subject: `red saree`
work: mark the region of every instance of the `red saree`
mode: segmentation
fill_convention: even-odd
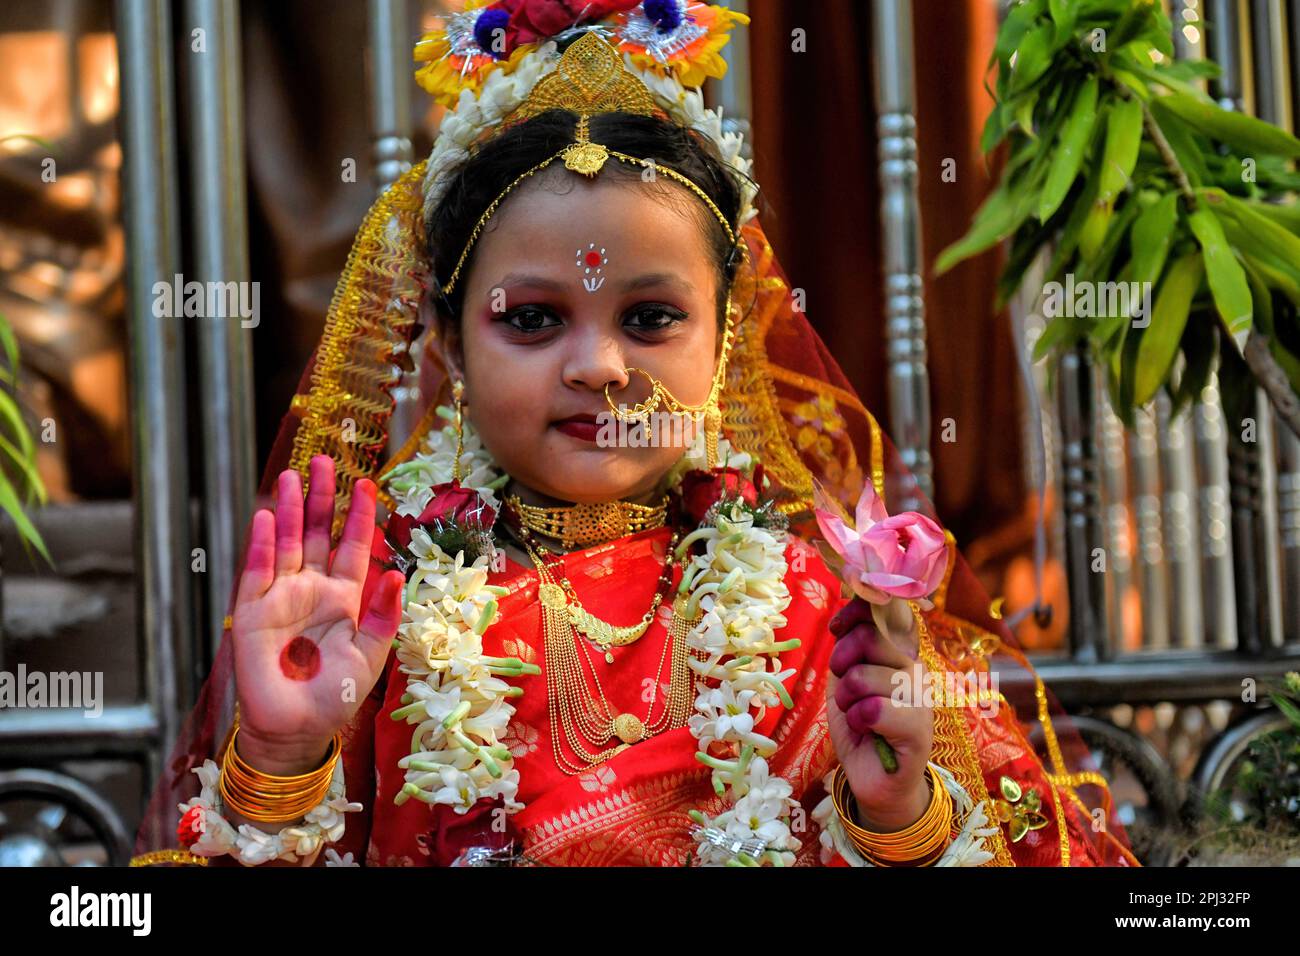
[[[526,808],[509,817],[509,827],[529,859],[541,865],[686,865],[695,847],[687,811],[696,807],[711,815],[725,808],[710,786],[710,771],[695,759],[697,742],[687,727],[665,731],[576,776],[563,772],[553,757],[536,573],[510,561],[491,581],[511,590],[500,602],[498,622],[484,635],[484,652],[536,662],[544,673],[512,681],[524,691],[504,740],[514,756],[521,779],[517,798]],[[345,771],[349,799],[362,803],[365,811],[348,815],[346,833],[333,849],[369,866],[447,866],[468,846],[500,845],[503,814],[483,799],[468,814],[414,800],[393,804],[404,777],[396,762],[410,752],[410,726],[390,718],[407,683],[392,655],[387,669],[345,733]],[[781,638],[799,637],[802,646],[781,655],[781,667],[798,671],[787,685],[794,707],[769,710],[756,729],[778,742],[769,769],[789,781],[802,808],[794,813],[791,829],[801,843],[796,865],[820,865],[825,855],[812,811],[825,795],[822,778],[837,765],[826,718],[828,659],[834,640],[827,623],[842,604],[839,584],[812,547],[793,534],[786,552],[791,600]],[[935,762],[950,769],[976,801],[996,797],[1003,774],[1039,794],[1047,825],[1012,843],[1003,824],[986,846],[995,856],[989,865],[1125,865],[1131,861],[1121,835],[1100,849],[1088,838],[1070,786],[1052,781],[1034,754],[1008,704],[990,718],[972,708],[936,708]],[[616,623],[636,620],[650,603],[670,532],[659,528],[564,556],[565,571],[587,608]],[[644,714],[653,672],[666,639],[667,607],[639,641],[616,650],[613,665],[593,654],[606,697],[617,710]],[[955,633],[956,622],[938,609],[925,614],[932,638],[922,646],[930,670],[957,668],[937,650]],[[836,853],[829,863],[845,865]]]

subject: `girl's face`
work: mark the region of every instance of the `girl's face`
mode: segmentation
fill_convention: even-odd
[[[720,339],[717,322],[716,277],[699,219],[686,203],[699,201],[685,192],[667,201],[661,190],[630,181],[590,180],[561,170],[565,186],[559,194],[544,184],[516,188],[478,239],[466,283],[459,337],[447,343],[446,357],[453,372],[463,374],[467,415],[499,467],[512,476],[524,498],[579,502],[647,499],[684,450],[666,429],[660,432],[659,447],[606,446],[597,429],[609,419],[605,386],[616,403],[632,404],[649,396],[647,379],[624,369],[637,366],[664,383],[682,403],[697,405],[709,395]]]

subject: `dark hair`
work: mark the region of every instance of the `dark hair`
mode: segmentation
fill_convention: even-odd
[[[448,282],[473,229],[487,207],[517,177],[574,141],[578,115],[563,109],[552,109],[512,126],[471,150],[470,156],[453,171],[445,193],[425,224],[435,281],[440,284]],[[648,159],[688,177],[712,200],[735,232],[742,198],[738,171],[723,161],[713,141],[663,118],[620,112],[594,114],[589,121],[590,139],[625,154]],[[742,255],[743,240],[731,241],[715,215],[699,198],[668,176],[656,178],[654,184],[674,191],[697,210],[719,280],[717,309],[721,326],[727,291]],[[476,250],[472,250],[450,295],[435,297],[440,319],[456,322],[462,311],[466,277]],[[624,181],[640,178],[642,168],[611,158],[599,174],[604,178],[613,172]],[[559,159],[544,171],[563,167]]]

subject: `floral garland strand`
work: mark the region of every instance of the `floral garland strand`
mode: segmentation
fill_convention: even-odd
[[[766,758],[776,751],[776,742],[754,730],[770,706],[791,707],[793,702],[784,685],[797,671],[780,667],[778,654],[799,647],[799,639],[777,640],[775,631],[785,626],[790,594],[786,585],[785,520],[767,505],[760,505],[762,477],[749,455],[732,452],[726,439],[720,439],[718,455],[730,466],[706,472],[703,436],[698,437],[673,474],[673,487],[686,497],[695,498],[693,484],[710,481],[719,498],[706,510],[699,528],[682,540],[681,553],[701,542],[703,546],[684,567],[678,600],[679,614],[696,623],[687,636],[687,645],[699,654],[688,662],[704,682],[687,725],[698,741],[697,759],[712,769],[712,788],[729,806],[713,818],[692,809],[699,860],[703,865],[792,865],[799,843],[790,830],[791,815],[797,805],[789,782],[769,772]]]
[[[484,655],[482,637],[495,618],[497,600],[506,590],[486,583],[495,552],[489,535],[498,504],[492,492],[504,482],[471,429],[465,428],[461,469],[467,476],[465,485],[451,480],[457,444],[452,426],[431,430],[413,458],[384,476],[398,507],[388,526],[388,544],[394,564],[407,574],[402,620],[394,643],[400,671],[407,676],[407,688],[391,717],[414,725],[410,753],[398,762],[406,777],[394,800],[398,806],[413,797],[426,803],[448,805],[463,815],[480,799],[501,798],[508,813],[518,812],[524,805],[516,800],[518,778],[511,752],[499,740],[516,709],[508,702],[523,693],[503,679],[541,671],[517,658],[500,658]],[[444,420],[452,416],[448,409],[438,409]]]

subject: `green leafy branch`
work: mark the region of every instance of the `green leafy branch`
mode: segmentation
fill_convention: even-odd
[[[35,444],[14,395],[19,367],[19,353],[17,339],[7,319],[0,314],[0,386],[0,417],[0,508],[15,524],[25,548],[35,548],[48,563],[52,562],[42,536],[26,514],[26,509],[35,502],[43,506],[47,501],[47,492],[35,466]],[[0,143],[16,140],[32,141],[51,152],[56,151],[55,145],[39,137],[19,133],[0,136]]]
[[[1281,420],[1300,435],[1300,211],[1291,200],[1300,183],[1292,162],[1300,155],[1300,139],[1255,118],[1219,107],[1196,84],[1219,73],[1211,61],[1175,62],[1170,20],[1151,0],[1024,0],[1007,12],[989,65],[998,67],[994,105],[980,143],[987,154],[1007,142],[1010,151],[998,184],[977,212],[968,233],[939,255],[937,274],[1009,238],[1011,251],[997,287],[999,308],[1016,292],[1042,249],[1051,250],[1046,282],[1059,282],[1068,276],[1091,288],[1125,282],[1125,288],[1154,290],[1148,315],[1134,296],[1097,296],[1096,308],[1066,309],[1051,319],[1035,348],[1035,360],[1087,341],[1104,373],[1110,400],[1119,418],[1132,427],[1134,411],[1165,389],[1176,413],[1202,393],[1217,357],[1223,399],[1231,420],[1246,418],[1255,384],[1264,387]]]
[[[23,418],[17,400],[10,390],[15,387],[19,365],[18,342],[5,316],[0,315],[0,383],[7,387],[0,388],[0,509],[13,521],[25,547],[35,548],[48,563],[52,562],[42,536],[25,512],[34,502],[44,506],[48,495],[35,465],[35,442]]]

